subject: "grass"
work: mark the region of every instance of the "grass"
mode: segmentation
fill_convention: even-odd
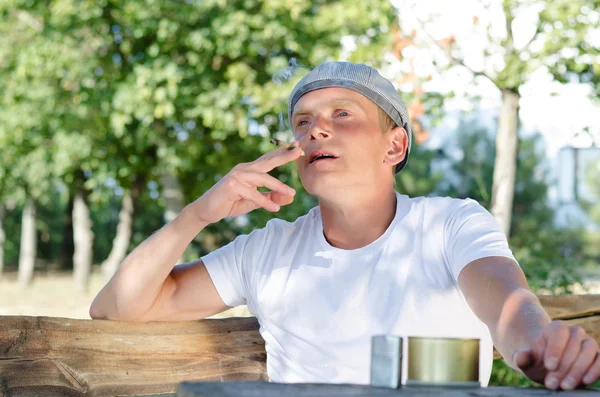
[[[91,275],[88,293],[76,293],[73,285],[71,273],[51,273],[45,274],[35,273],[33,281],[29,288],[22,290],[18,285],[16,272],[10,273],[4,273],[0,282],[0,315],[18,315],[64,317],[72,318],[89,319],[89,308],[94,298],[103,286],[100,275],[95,273]]]
[[[53,272],[35,273],[31,286],[24,291],[18,285],[16,272],[4,273],[0,281],[0,315],[15,315],[38,316],[61,317],[77,319],[90,319],[89,309],[93,300],[105,284],[99,272],[95,268],[90,277],[88,292],[82,293],[77,293],[74,287],[71,273],[63,272]],[[243,317],[252,316],[245,306],[240,306],[216,315],[210,318]]]

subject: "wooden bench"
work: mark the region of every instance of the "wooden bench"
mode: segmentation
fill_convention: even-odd
[[[171,322],[130,323],[101,320],[78,320],[65,318],[14,316],[0,316],[0,396],[124,396],[175,393],[180,382],[198,380],[238,381],[267,380],[264,343],[258,331],[258,324],[255,318],[210,319],[197,321]],[[552,318],[583,326],[596,340],[600,341],[600,295],[567,296],[539,296],[542,303]]]

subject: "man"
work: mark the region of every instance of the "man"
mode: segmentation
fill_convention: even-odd
[[[244,303],[257,316],[267,352],[267,368],[271,382],[299,382],[369,383],[370,336],[380,334],[481,338],[481,383],[487,386],[492,366],[492,340],[509,364],[550,389],[568,389],[595,382],[600,376],[600,357],[597,343],[580,328],[550,321],[526,281],[496,220],[475,201],[444,198],[410,198],[394,191],[394,174],[406,166],[411,144],[411,129],[406,108],[392,84],[369,66],[338,62],[322,64],[302,79],[290,94],[289,111],[296,149],[276,149],[253,162],[237,166],[201,197],[186,207],[176,219],[146,240],[125,259],[117,273],[98,295],[90,308],[90,317],[129,321],[188,320],[203,318]],[[267,173],[272,169],[295,160],[304,188],[318,198],[319,206],[292,223],[277,219],[199,260],[173,267],[188,244],[206,225],[260,208],[274,212],[293,202],[295,191]],[[268,193],[258,192],[258,186],[270,189]]]

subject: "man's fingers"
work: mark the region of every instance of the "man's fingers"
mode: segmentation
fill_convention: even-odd
[[[581,348],[579,353],[572,365],[565,372],[560,374],[558,378],[562,378],[561,384],[561,388],[567,390],[573,389],[581,383],[582,379],[594,361],[597,356],[598,350],[598,345],[594,340],[588,337],[581,344]],[[563,358],[567,355],[565,354]]]
[[[555,371],[551,373],[561,380],[566,374],[576,360],[580,353],[582,348],[582,343],[586,335],[584,330],[580,327],[571,327],[569,330],[569,338],[560,358],[559,364]]]
[[[513,362],[515,366],[525,374],[529,378],[541,383],[544,381],[545,371],[543,363],[543,354],[538,354],[535,349],[520,349],[513,356]]]
[[[249,183],[256,187],[266,187],[272,191],[276,191],[283,195],[291,196],[295,195],[296,191],[292,188],[288,186],[274,177],[265,173],[261,173],[247,172],[240,175],[239,179],[244,179],[244,182]]]
[[[513,362],[516,367],[522,370],[525,375],[534,380],[545,384],[548,389],[573,389],[582,384],[591,384],[600,378],[600,354],[597,342],[588,336],[583,328],[579,326],[573,326],[569,327],[559,321],[554,321],[548,325],[536,339],[530,349],[523,349],[513,353]]]
[[[570,329],[562,323],[558,321],[554,321],[544,329],[544,334],[546,341],[546,347],[543,359],[545,367],[548,371],[554,371],[557,369],[566,346],[568,344],[570,336]]]
[[[280,210],[280,206],[272,201],[267,196],[260,193],[254,188],[245,185],[241,185],[238,192],[243,199],[253,202],[257,207],[260,207],[272,212],[276,212]]]
[[[270,200],[279,205],[282,206],[288,205],[292,203],[294,199],[294,197],[289,195],[283,195],[277,192],[264,192],[266,193],[262,193],[262,194],[267,196]]]
[[[531,349],[522,349],[515,352],[513,356],[513,361],[516,366],[524,372],[525,372],[535,364],[535,358],[533,357],[534,353]]]
[[[565,378],[570,369],[580,358],[582,353],[583,341],[588,337],[585,331],[582,327],[576,326],[568,327],[563,325],[563,329],[567,330],[569,334],[568,342],[564,348],[559,360],[559,366],[554,370],[549,372],[545,379],[545,384],[548,389],[557,389],[559,386],[563,388],[570,389],[574,388],[579,382],[580,379],[577,380]],[[555,332],[552,336],[562,335],[560,333]],[[555,341],[551,340],[547,343],[549,345]],[[586,363],[587,368],[591,362]],[[573,385],[570,383],[576,383]]]
[[[535,341],[532,348],[536,362],[536,366],[537,365],[545,369],[544,362],[544,356],[546,348],[547,342],[546,338],[542,335],[535,340]]]
[[[299,147],[295,147],[293,150],[289,150],[282,148],[277,149],[267,153],[258,159],[251,163],[254,170],[261,172],[268,172],[272,170],[277,167],[281,166],[297,159],[302,155],[303,151]]]
[[[595,382],[599,379],[600,379],[600,351],[597,351],[595,359],[592,365],[588,368],[586,373],[583,378],[583,383],[587,385],[591,384]]]

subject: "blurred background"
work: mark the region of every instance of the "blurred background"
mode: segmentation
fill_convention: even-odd
[[[287,123],[287,97],[294,84],[309,70],[324,61],[345,60],[373,65],[395,84],[408,105],[416,142],[407,168],[397,176],[397,190],[408,195],[471,197],[489,209],[499,220],[532,287],[537,293],[600,293],[600,0],[430,0],[426,1],[352,0],[129,0],[3,0],[0,11],[0,315],[25,315],[87,318],[91,301],[116,270],[127,253],[209,188],[239,162],[251,161],[271,149],[270,137],[292,140]],[[261,210],[210,226],[192,242],[181,261],[193,260],[264,224],[274,215]],[[302,188],[294,168],[286,165],[272,174],[300,191],[294,203],[275,216],[292,221],[317,204]],[[492,384],[526,384],[524,380],[497,361]],[[243,307],[223,315],[249,315]]]

